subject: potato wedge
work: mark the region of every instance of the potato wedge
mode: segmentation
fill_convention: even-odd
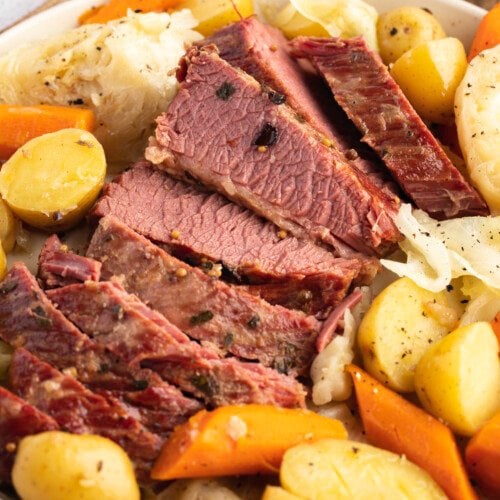
[[[3,249],[5,253],[9,253],[14,247],[16,242],[16,238],[18,226],[18,222],[10,209],[3,199],[0,198],[0,239]]]
[[[23,438],[19,445],[12,473],[12,480],[18,494],[24,500],[39,500],[43,499],[58,500],[93,500],[97,499],[110,500],[140,500],[140,494],[130,459],[118,445],[106,438],[92,435],[74,435],[57,431],[51,431]]]
[[[490,418],[500,409],[500,361],[498,355],[499,346],[491,325],[486,322],[479,322],[458,328],[430,348],[424,355],[417,366],[415,374],[415,387],[421,403],[430,413],[446,422],[452,430],[462,435],[471,436]]]
[[[83,217],[94,202],[102,187],[106,172],[106,163],[103,148],[91,133],[76,129],[65,129],[30,140],[5,163],[0,172],[0,193],[13,212],[20,218],[32,226],[47,230],[58,231],[67,229],[73,226]]]
[[[450,307],[452,295],[445,292],[434,293],[421,288],[408,278],[401,278],[391,284],[378,295],[362,320],[358,333],[358,343],[366,370],[379,381],[399,392],[412,392],[414,388],[414,370],[421,357],[431,345],[446,335],[455,325],[459,317],[454,308]]]
[[[282,486],[288,491],[300,497],[319,499],[349,499],[364,500],[401,498],[412,499],[443,499],[448,498],[428,474],[402,456],[362,443],[329,439],[325,439],[312,444],[301,444],[287,451],[281,467],[280,478]]]
[[[464,76],[467,66],[466,52],[462,42],[452,37],[427,42],[416,47],[402,55],[394,64],[390,70],[391,74],[415,109],[422,118],[440,124],[453,124],[455,93]]]

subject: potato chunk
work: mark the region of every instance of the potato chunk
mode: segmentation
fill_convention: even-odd
[[[0,197],[0,239],[3,249],[5,253],[9,253],[14,248],[16,241],[16,237],[18,226],[18,222],[14,216],[12,212],[6,203]]]
[[[430,41],[420,45],[402,55],[394,64],[391,70],[391,74],[416,110],[422,118],[437,123],[444,124],[453,123],[455,93],[464,76],[467,66],[466,53],[462,42],[455,38],[446,38],[438,40]]]
[[[434,293],[421,288],[408,278],[401,278],[387,287],[376,297],[361,323],[358,333],[358,342],[366,370],[378,380],[399,392],[410,392],[414,390],[414,370],[421,357],[430,346],[452,330],[458,320],[458,314],[451,306],[451,295],[446,292]]]
[[[431,14],[422,8],[414,7],[401,7],[379,15],[377,26],[377,36],[380,49],[380,54],[384,62],[387,64],[394,62],[404,53],[425,42],[446,37],[445,32],[438,20]]]
[[[28,142],[7,161],[0,172],[0,193],[11,209],[19,218],[35,227],[48,230],[65,230],[76,224],[93,204],[102,187],[106,172],[106,163],[103,148],[91,133],[76,129],[64,129],[57,132],[43,135]]]
[[[419,362],[415,375],[415,387],[421,403],[430,413],[446,422],[457,433],[468,436],[474,434],[500,407],[500,361],[498,355],[499,346],[491,325],[485,321],[458,328],[429,349]]]
[[[414,499],[443,499],[448,498],[428,474],[402,456],[361,443],[329,439],[325,439],[312,444],[301,444],[287,451],[281,467],[280,476],[282,486],[290,492],[303,498],[325,499],[347,499],[366,500],[399,498]]]
[[[25,500],[75,500],[139,500],[140,494],[131,462],[123,449],[113,442],[103,437],[91,435],[74,435],[57,431],[51,431],[23,438],[20,442],[12,474],[13,483],[19,496]]]

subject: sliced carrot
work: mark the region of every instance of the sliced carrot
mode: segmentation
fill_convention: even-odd
[[[500,498],[500,411],[480,429],[473,437],[466,447],[466,461],[467,467],[472,476],[476,479],[485,492],[495,498]]]
[[[177,5],[181,0],[110,0],[109,2],[100,7],[94,7],[83,13],[79,18],[79,24],[103,23],[126,16],[128,9],[138,12],[163,12]]]
[[[404,454],[407,458],[427,471],[451,499],[469,500],[477,497],[468,479],[456,442],[450,429],[436,419],[381,384],[358,367],[350,365],[347,369],[352,376],[361,417],[368,440],[374,445],[399,454]]]
[[[165,444],[152,470],[151,477],[155,479],[166,480],[181,478],[267,473],[273,474],[278,472],[285,450],[305,441],[309,442],[323,438],[346,439],[347,433],[341,421],[328,418],[307,410],[277,408],[273,406],[252,404],[248,405],[222,407],[210,412],[202,411],[191,417],[188,422],[177,427]]]
[[[492,326],[495,334],[498,340],[498,341],[500,345],[500,312],[498,312],[496,316],[491,323]]]
[[[41,105],[29,107],[0,104],[0,159],[6,160],[20,147],[30,140],[41,135],[67,128],[77,128],[92,131],[95,123],[94,114],[91,110],[71,107]]]
[[[475,34],[467,60],[471,61],[476,55],[484,50],[495,46],[500,43],[500,3],[497,3],[485,16],[482,20]]]

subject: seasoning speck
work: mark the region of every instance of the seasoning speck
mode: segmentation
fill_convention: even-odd
[[[224,82],[216,91],[216,96],[220,99],[224,101],[228,101],[231,96],[235,93],[236,89],[233,85],[228,82]]]
[[[5,445],[5,449],[8,453],[12,453],[16,451],[17,446],[16,443],[12,442],[10,442]]]
[[[197,314],[192,316],[190,319],[190,324],[193,326],[199,325],[207,322],[211,320],[214,316],[214,314],[210,311],[208,309]]]
[[[267,151],[267,147],[265,146],[259,146],[258,148],[258,152],[263,153]]]
[[[285,239],[288,235],[287,231],[282,229],[279,231],[278,231],[277,235],[279,239]]]
[[[178,268],[176,271],[176,276],[179,278],[183,278],[187,276],[187,270],[184,268]]]
[[[277,129],[273,125],[269,123],[265,123],[261,130],[257,135],[253,142],[254,145],[259,146],[266,146],[268,147],[273,145],[277,142],[278,138],[278,133]]]
[[[170,236],[173,239],[178,240],[180,238],[181,234],[179,230],[175,229],[171,231]]]

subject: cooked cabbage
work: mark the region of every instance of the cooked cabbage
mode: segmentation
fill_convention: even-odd
[[[465,311],[460,320],[459,326],[463,326],[482,321],[491,322],[500,310],[500,290],[489,287],[477,279],[472,277],[465,277],[461,288],[462,294],[468,298],[468,302],[466,306]]]
[[[104,147],[109,161],[134,160],[142,153],[144,146],[154,127],[154,120],[164,110],[176,94],[177,86],[174,70],[188,45],[202,37],[192,29],[197,23],[190,11],[184,10],[172,14],[162,13],[137,14],[130,11],[127,17],[104,24],[89,24],[39,42],[18,47],[0,58],[0,103],[31,105],[41,104],[70,105],[89,107],[95,112],[97,127],[95,134]]]
[[[474,276],[491,288],[500,289],[500,217],[467,217],[441,221],[432,220],[424,211],[416,210],[412,213],[410,205],[402,205],[395,219],[396,226],[406,238],[400,245],[407,257],[407,262],[403,263],[385,259],[381,261],[382,265],[400,276],[407,276],[423,288],[435,292],[445,289],[452,279],[462,276]]]

